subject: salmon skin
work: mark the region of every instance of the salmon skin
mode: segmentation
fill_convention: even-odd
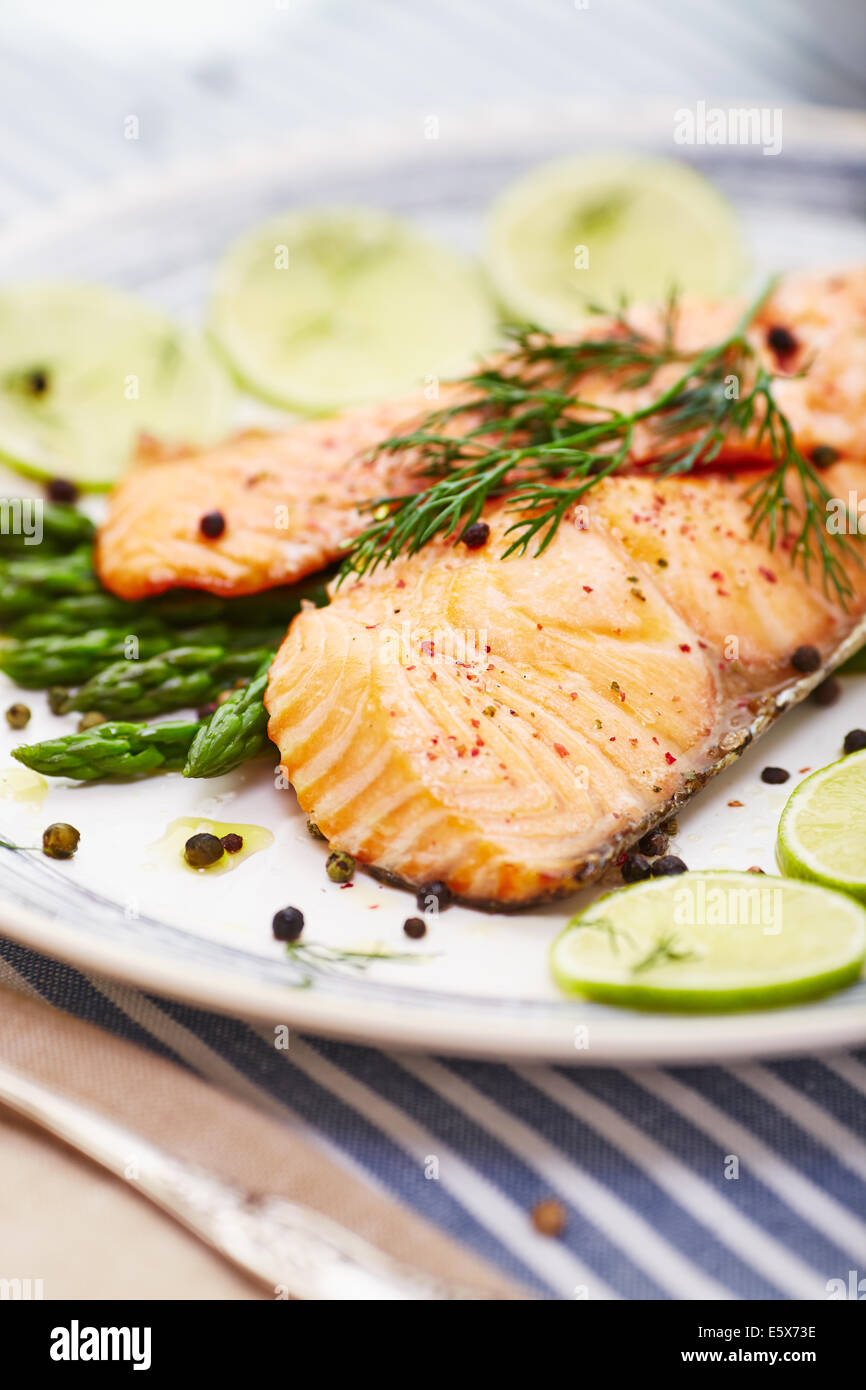
[[[454,400],[462,388],[443,388],[441,400],[432,404],[421,396],[352,411],[336,420],[310,422],[278,435],[241,438],[204,454],[138,465],[117,487],[97,541],[96,562],[103,585],[125,599],[138,599],[176,587],[201,589],[224,596],[248,594],[299,580],[336,560],[369,519],[360,506],[367,499],[416,491],[425,485],[408,454],[370,456],[370,449],[431,409]],[[806,452],[821,444],[850,457],[866,457],[866,269],[824,275],[795,275],[785,278],[756,315],[749,334],[764,363],[787,378],[776,382],[775,398],[790,418],[799,447]],[[682,353],[692,354],[730,334],[745,307],[740,303],[683,302],[676,317],[675,340]],[[580,380],[580,399],[626,411],[650,400],[682,374],[682,363],[670,363],[640,390],[624,390],[621,379],[594,373]],[[662,334],[662,316],[657,309],[637,307],[628,314],[631,325],[653,338]],[[653,455],[652,431],[636,430],[633,461]],[[225,529],[210,538],[200,528],[204,513],[220,512]],[[596,318],[585,331],[596,338],[622,330],[615,321]],[[747,439],[728,443],[727,458],[756,452]]]
[[[741,478],[707,475],[659,480],[644,476],[614,476],[598,484],[564,519],[547,551],[500,558],[512,515],[502,503],[487,508],[490,538],[479,551],[439,541],[335,592],[330,607],[302,612],[294,621],[271,669],[266,699],[270,733],[301,806],[330,841],[380,877],[415,888],[443,880],[458,899],[478,907],[513,910],[568,893],[600,876],[645,831],[665,819],[865,639],[866,573],[849,554],[844,564],[853,590],[846,611],[764,534],[753,536]],[[866,463],[843,461],[825,470],[826,485],[836,497],[866,488]],[[800,646],[817,647],[821,665],[805,677],[791,662]]]

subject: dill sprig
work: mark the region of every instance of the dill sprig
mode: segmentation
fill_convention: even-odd
[[[664,963],[677,963],[695,959],[698,953],[684,943],[679,942],[674,932],[669,933],[661,933],[652,944],[646,955],[631,966],[631,975],[637,975]]]
[[[326,944],[312,941],[288,943],[287,954],[302,968],[302,987],[309,987],[316,973],[331,973],[343,966],[350,971],[366,971],[375,961],[406,962],[417,962],[430,959],[433,953],[392,951],[382,945],[367,950],[333,947]]]
[[[660,337],[647,336],[632,326],[621,308],[606,332],[568,343],[534,327],[509,329],[511,344],[500,363],[464,378],[460,399],[429,413],[417,427],[381,442],[373,454],[410,454],[427,486],[409,496],[379,498],[370,502],[371,522],[350,545],[340,576],[363,576],[403,554],[413,555],[437,536],[459,538],[494,499],[505,497],[516,516],[503,557],[524,552],[534,540],[536,556],[546,550],[568,510],[604,478],[630,465],[636,426],[648,425],[658,442],[648,466],[662,476],[681,475],[716,459],[731,436],[751,437],[756,450],[769,446],[770,466],[747,490],[753,534],[766,521],[770,548],[781,542],[791,550],[791,563],[802,557],[805,574],[817,555],[824,584],[844,604],[852,591],[843,563],[844,553],[853,550],[843,533],[829,538],[824,524],[825,506],[830,495],[814,466],[796,446],[790,424],[773,397],[774,376],[760,363],[746,330],[772,289],[771,283],[745,313],[729,335],[698,354],[684,355],[675,348],[677,298],[668,300]],[[680,362],[684,370],[648,404],[625,412],[580,398],[579,383],[591,373],[603,373],[622,391],[649,385],[661,367]],[[790,476],[797,478],[804,499],[800,513],[786,493]]]

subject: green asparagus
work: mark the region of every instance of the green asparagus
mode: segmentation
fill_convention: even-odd
[[[177,770],[182,767],[186,776],[209,777],[225,774],[263,750],[267,742],[267,714],[262,703],[271,653],[249,685],[238,690],[205,721],[181,721],[159,724],[120,722],[104,723],[80,733],[17,748],[12,756],[28,767],[47,776],[61,776],[83,781],[112,777],[127,778],[157,771]]]
[[[126,602],[104,592],[69,595],[55,599],[49,608],[34,605],[20,616],[5,624],[7,634],[20,640],[42,636],[74,636],[95,628],[126,626],[128,631],[140,632],[143,624],[149,623],[151,630],[160,620],[156,618],[147,619],[139,612],[138,605]]]
[[[167,649],[144,661],[119,660],[98,672],[78,691],[71,703],[71,708],[81,711],[98,711],[110,718],[148,717],[178,709],[207,703],[240,679],[248,679],[255,674],[269,648],[234,651],[219,645],[204,646],[184,645]]]
[[[139,632],[145,624],[151,631],[158,622],[173,629],[221,620],[232,628],[244,629],[252,623],[284,630],[305,599],[320,605],[328,601],[323,579],[319,578],[264,593],[227,599],[190,590],[177,590],[144,601],[124,601],[102,589],[93,569],[90,546],[65,556],[36,555],[12,559],[0,559],[0,620],[6,624],[6,631],[17,637],[76,635],[91,628],[127,625],[129,631]],[[46,608],[46,595],[59,600]]]
[[[185,777],[202,778],[223,775],[258,754],[266,746],[268,716],[263,703],[263,698],[273,654],[269,654],[250,684],[222,704],[198,731],[191,746],[183,772]]]
[[[14,749],[12,756],[31,769],[48,776],[61,776],[84,782],[107,777],[132,777],[156,771],[168,771],[182,767],[193,739],[200,727],[198,720],[150,725],[124,722],[105,723],[76,734]]]
[[[24,554],[41,551],[43,555],[71,550],[93,539],[95,528],[89,518],[71,506],[43,502],[40,498],[5,498],[0,515],[0,553]],[[41,537],[34,545],[36,530],[32,522],[36,522]],[[22,520],[27,519],[27,530],[32,534],[26,535]]]
[[[100,586],[92,567],[92,552],[89,546],[62,556],[48,556],[36,555],[26,558],[0,559],[0,619],[4,620],[44,608],[46,598],[99,593]]]
[[[22,642],[12,642],[0,651],[0,667],[11,679],[24,688],[45,688],[56,685],[75,685],[89,680],[97,671],[129,654],[130,633],[123,628],[100,628],[71,637],[61,636],[38,637]],[[136,658],[145,660],[170,647],[177,637],[160,632],[153,634],[134,634]]]

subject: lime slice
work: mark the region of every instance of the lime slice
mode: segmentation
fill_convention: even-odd
[[[647,161],[634,158],[597,156],[560,161],[540,167],[510,187],[493,207],[487,224],[486,259],[491,282],[511,315],[552,330],[568,330],[586,316],[589,303],[614,308],[624,295],[629,300],[662,301],[672,290],[710,296],[728,295],[739,287],[746,265],[735,213],[717,189],[692,168],[673,161]]]
[[[677,876],[646,880],[600,898],[561,933],[551,947],[551,968],[556,981],[565,991],[609,1003],[647,1009],[712,1012],[781,1005],[815,997],[856,981],[866,958],[866,911],[849,898],[810,883],[736,872],[693,872]]]
[[[777,842],[777,858],[784,873],[807,880],[847,893],[866,903],[866,749],[814,773],[799,784],[787,801],[780,821]]]
[[[145,304],[114,291],[90,287],[47,285],[0,290],[0,457],[18,471],[37,478],[64,477],[89,490],[109,487],[133,458],[139,434],[146,432],[168,443],[201,444],[217,441],[229,423],[232,387],[202,338],[191,334]]]
[[[287,213],[248,233],[228,251],[219,270],[208,322],[212,333],[244,387],[275,404],[316,414],[385,397],[438,378],[460,374],[495,342],[496,313],[479,273],[455,254],[425,239],[405,223],[377,211],[358,209]]]

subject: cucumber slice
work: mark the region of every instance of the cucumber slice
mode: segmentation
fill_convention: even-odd
[[[496,314],[479,272],[456,254],[429,241],[403,222],[378,211],[359,209],[288,213],[250,231],[228,251],[219,270],[208,319],[211,333],[244,387],[275,405],[315,414],[382,398],[464,371],[495,342]]]
[[[585,318],[590,303],[615,308],[622,298],[662,302],[671,290],[717,297],[737,291],[744,277],[746,262],[734,210],[711,183],[686,164],[612,156],[596,156],[558,161],[535,170],[510,187],[490,211],[486,241],[486,262],[493,286],[511,315],[551,330],[569,330]]]
[[[0,458],[18,472],[37,478],[67,477],[84,489],[107,489],[132,461],[140,433],[148,433],[169,444],[206,444],[220,439],[229,424],[233,398],[230,382],[201,337],[190,333],[144,303],[115,291],[90,286],[44,285],[0,290]]]
[[[796,878],[808,880],[851,895],[866,903],[866,749],[814,773],[799,784],[787,801],[780,820],[777,844],[777,857],[782,871]]]
[[[570,923],[551,948],[551,968],[556,981],[565,991],[608,1003],[646,1009],[692,1012],[714,1012],[783,1005],[809,999],[855,982],[866,960],[866,911],[850,898],[810,883],[752,874],[716,871],[647,880],[606,895]]]

